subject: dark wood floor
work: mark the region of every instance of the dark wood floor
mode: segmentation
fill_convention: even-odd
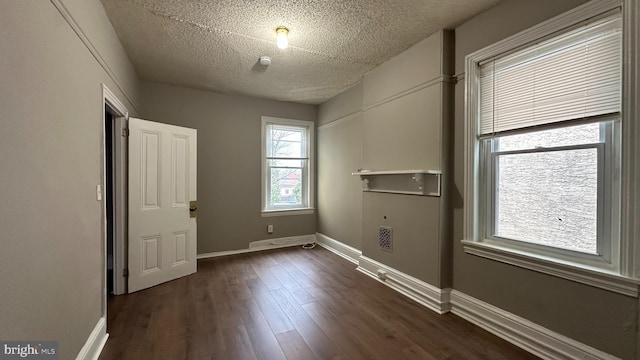
[[[355,270],[356,266],[318,246],[312,250],[292,248],[199,261],[197,274],[132,294],[110,298],[108,306],[108,330],[110,337],[99,359],[268,359],[536,359],[536,357],[451,314],[439,315]]]

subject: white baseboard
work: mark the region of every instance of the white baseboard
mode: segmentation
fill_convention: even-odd
[[[315,234],[311,234],[307,235],[298,236],[279,238],[269,239],[251,242],[249,245],[249,249],[264,249],[277,247],[294,246],[307,244],[316,242],[316,238]]]
[[[316,235],[314,234],[307,235],[288,237],[269,239],[251,242],[248,249],[244,249],[225,251],[198,254],[196,259],[203,259],[224,256],[260,251],[302,245],[316,242]]]
[[[503,310],[453,289],[450,295],[452,313],[490,332],[523,349],[544,359],[619,359],[613,356],[552,331],[523,318]]]
[[[106,319],[102,316],[98,321],[96,325],[91,333],[88,338],[85,344],[77,355],[76,360],[97,360],[102,350],[106,343],[108,336],[106,332]]]
[[[319,245],[334,253],[355,264],[358,265],[359,259],[362,254],[363,253],[359,250],[320,233],[316,233],[316,240]]]
[[[450,303],[449,299],[450,289],[441,289],[374,260],[360,255],[358,270],[375,279],[384,283],[395,290],[434,311],[440,314],[444,314],[450,310]],[[385,273],[384,278],[378,275],[380,270]]]

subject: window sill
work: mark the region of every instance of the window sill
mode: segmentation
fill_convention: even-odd
[[[464,249],[465,253],[474,255],[520,267],[558,277],[574,281],[596,287],[628,296],[638,298],[639,290],[640,280],[625,277],[615,273],[589,268],[570,263],[564,263],[555,261],[542,257],[497,246],[479,242],[463,240]]]
[[[297,209],[275,210],[264,210],[261,212],[261,216],[264,217],[288,216],[299,215],[305,215],[314,214],[315,210],[314,208],[303,208],[301,209]]]

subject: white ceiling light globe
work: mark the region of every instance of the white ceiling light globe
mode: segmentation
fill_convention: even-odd
[[[277,37],[277,46],[281,49],[286,49],[288,46],[288,29],[285,27],[279,27],[276,29]]]

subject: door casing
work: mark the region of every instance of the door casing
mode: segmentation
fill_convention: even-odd
[[[122,294],[126,293],[126,278],[122,277],[126,264],[126,256],[117,248],[124,248],[126,244],[126,203],[124,211],[120,208],[116,208],[116,203],[114,200],[114,222],[115,226],[114,231],[115,244],[114,249],[114,293],[118,294]],[[107,174],[106,167],[106,141],[107,141],[105,112],[108,111],[112,114],[114,120],[121,118],[127,119],[130,114],[124,105],[106,85],[102,83],[102,120],[101,124],[102,130],[101,156],[102,166],[102,182],[100,185],[102,189],[106,189],[106,178]],[[107,312],[107,214],[106,201],[102,201],[102,248],[103,252],[102,281],[102,315],[106,320]],[[126,170],[126,163],[116,161],[116,173],[121,174],[113,180],[113,197],[126,197],[126,173],[122,170]],[[113,150],[114,159],[120,155],[114,146]],[[122,179],[124,179],[124,188],[123,186]],[[124,153],[126,157],[126,149]]]

